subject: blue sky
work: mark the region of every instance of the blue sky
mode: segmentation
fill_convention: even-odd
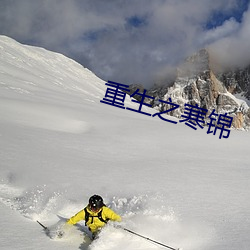
[[[249,57],[250,45],[250,19],[249,0],[133,0],[55,0],[35,1],[31,0],[0,0],[0,34],[9,36],[20,42],[38,46],[62,53],[76,60],[103,79],[117,81],[125,84],[140,83],[147,87],[156,82],[165,82],[175,67],[185,58],[202,48],[210,48],[217,61],[226,64],[245,64],[250,63]]]
[[[208,21],[206,25],[206,28],[209,29],[215,28],[218,26],[222,26],[225,21],[233,17],[237,22],[241,23],[244,12],[246,12],[248,8],[249,0],[241,0],[237,2],[237,7],[232,9],[229,13],[224,13],[223,10],[218,10],[214,11],[211,15],[211,17]]]

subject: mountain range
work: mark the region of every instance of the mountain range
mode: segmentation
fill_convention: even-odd
[[[172,111],[167,114],[180,118],[184,112],[184,104],[194,105],[198,105],[198,107],[208,110],[205,121],[214,109],[217,114],[224,114],[226,113],[233,118],[232,127],[239,129],[248,129],[250,126],[250,110],[249,106],[250,102],[250,66],[243,68],[222,70],[219,70],[213,62],[209,50],[205,49],[202,49],[186,59],[176,70],[176,76],[174,81],[170,84],[156,84],[147,91],[147,95],[154,97],[154,100],[147,97],[144,101],[160,111],[165,111],[169,109],[171,105],[163,102],[159,102],[159,100],[167,101],[171,100],[173,104],[177,104],[181,107]],[[144,87],[140,85],[132,85],[130,87],[131,92],[138,88],[143,91]]]

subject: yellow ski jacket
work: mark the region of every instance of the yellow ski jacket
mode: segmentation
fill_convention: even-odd
[[[89,214],[89,216],[88,221],[85,221],[86,224],[92,233],[94,233],[96,232],[106,224],[105,221],[111,220],[120,222],[121,221],[121,217],[112,210],[109,208],[105,206],[103,206],[99,211],[95,212],[91,211],[88,207],[85,208]],[[81,220],[85,220],[85,210],[83,209],[73,216],[67,221],[67,224],[69,224],[73,225],[80,221]],[[102,220],[101,221],[98,217],[98,214],[99,216],[101,211],[101,216]]]

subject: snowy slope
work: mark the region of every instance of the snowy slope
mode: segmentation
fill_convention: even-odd
[[[57,215],[68,218],[85,206],[90,195],[96,193],[102,195],[107,205],[123,216],[122,225],[136,232],[173,247],[181,247],[186,250],[210,250],[214,249],[227,250],[235,249],[248,250],[250,246],[249,230],[250,207],[249,132],[232,131],[229,138],[219,140],[217,135],[207,135],[205,129],[195,131],[183,124],[172,124],[155,117],[150,117],[131,111],[121,109],[100,103],[105,94],[106,89],[105,82],[98,78],[91,72],[75,62],[61,55],[39,48],[22,45],[9,38],[0,36],[0,146],[1,150],[0,177],[0,198],[1,224],[0,249],[81,249],[102,250],[106,249],[137,250],[163,249],[161,247],[121,230],[108,226],[103,230],[98,240],[91,244],[83,234],[81,227],[73,227],[62,240],[48,238],[36,222],[37,219],[52,227],[59,219]],[[137,108],[137,103],[132,103],[127,96],[125,106]]]

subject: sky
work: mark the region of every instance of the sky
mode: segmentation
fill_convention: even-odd
[[[216,57],[216,61],[225,65],[247,65],[250,61],[250,15],[249,0],[132,0],[46,0],[42,1],[24,0],[0,0],[0,34],[9,36],[22,43],[43,47],[50,50],[62,53],[87,67],[102,79],[115,81],[125,84],[137,83],[149,88],[153,84],[167,81],[173,69],[184,59],[202,48],[211,48],[212,55]]]

